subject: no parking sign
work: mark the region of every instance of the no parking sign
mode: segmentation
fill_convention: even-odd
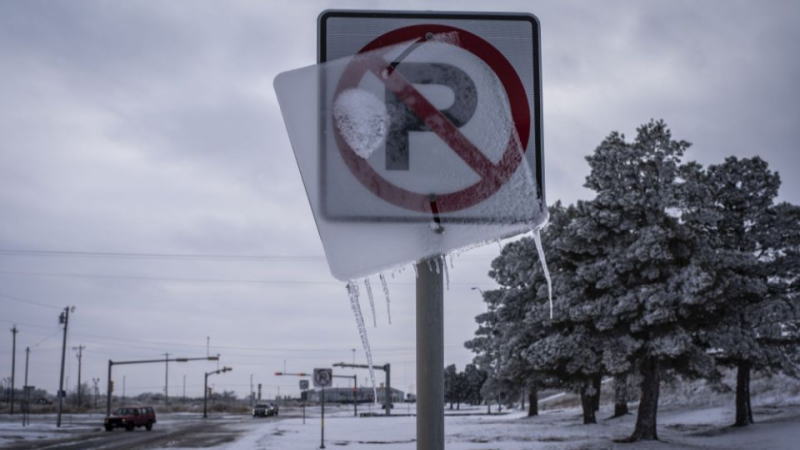
[[[359,11],[326,11],[319,16],[319,65],[280,74],[274,82],[285,121],[330,266],[336,278],[347,280],[485,241],[507,237],[534,228],[546,220],[542,156],[539,30],[535,17],[524,14],[416,13]]]

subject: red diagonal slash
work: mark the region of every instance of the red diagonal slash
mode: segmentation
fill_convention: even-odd
[[[358,156],[350,147],[335,126],[332,132],[341,157],[355,177],[370,191],[387,202],[406,209],[438,215],[461,210],[472,206],[492,196],[510,179],[520,165],[530,137],[530,117],[526,91],[514,67],[496,48],[478,36],[467,31],[444,25],[422,24],[397,29],[380,36],[359,51],[347,65],[339,80],[334,97],[346,89],[357,88],[366,73],[372,73],[446,144],[480,177],[479,181],[453,192],[417,192],[400,187],[390,182],[372,167],[368,161]],[[513,126],[503,154],[498,163],[493,163],[449,120],[422,95],[398,71],[394,70],[395,63],[387,63],[387,52],[398,44],[425,41],[431,33],[456,33],[458,38],[450,44],[461,48],[481,58],[497,76],[507,96],[510,116]],[[430,194],[436,194],[435,208],[430,201]]]
[[[435,133],[468,165],[483,178],[496,178],[497,166],[489,159],[438,109],[432,104],[404,77],[390,64],[378,56],[370,56],[363,61],[371,72],[377,76],[396,97],[403,102]]]

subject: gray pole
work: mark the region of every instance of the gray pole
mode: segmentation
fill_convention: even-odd
[[[24,382],[24,396],[23,419],[23,424],[26,425],[28,424],[28,419],[30,396],[30,390],[28,387],[28,376],[29,360],[30,348],[26,347],[25,369]]]
[[[355,417],[358,417],[358,411],[357,407],[358,399],[358,395],[357,397],[358,392],[357,375],[353,375],[353,379],[354,383],[353,392],[354,414]]]
[[[112,388],[112,371],[113,361],[109,359],[108,364],[107,387],[107,400],[106,416],[109,417],[111,412]]]
[[[207,401],[208,389],[207,382],[209,374],[205,372],[204,377],[204,388],[203,409],[203,418],[207,418]]]
[[[82,359],[82,351],[86,346],[81,345],[72,348],[77,350],[78,368],[77,394],[77,404],[79,408],[83,402],[81,402],[82,398],[81,375]]]
[[[12,335],[12,354],[11,377],[10,405],[10,410],[9,414],[12,415],[14,414],[14,400],[15,378],[15,358],[16,338],[16,334],[19,332],[15,324],[11,329]]]
[[[168,405],[168,371],[169,353],[165,353],[165,389],[164,387],[165,394],[165,398],[164,402],[165,406]]]
[[[384,402],[386,410],[384,415],[390,415],[391,411],[392,404],[391,391],[391,367],[388,363],[384,365],[385,377],[385,395]]]
[[[417,416],[416,422],[417,432],[417,450],[444,450],[444,374],[443,365],[444,361],[443,348],[444,343],[443,332],[443,277],[441,269],[438,274],[431,266],[430,259],[421,261],[416,264],[418,276],[416,282],[416,346]]]
[[[321,442],[320,449],[325,449],[324,427],[325,413],[325,388],[321,386]]]
[[[63,332],[62,347],[61,364],[59,384],[58,397],[57,427],[61,427],[61,423],[63,404],[63,393],[64,373],[65,361],[66,345],[69,314],[69,307],[66,307],[61,317],[64,327]]]

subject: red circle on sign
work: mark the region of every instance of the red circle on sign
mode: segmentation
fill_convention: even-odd
[[[418,193],[396,186],[377,173],[366,160],[357,155],[334,126],[334,135],[341,154],[346,164],[359,181],[377,196],[397,206],[418,212],[441,213],[457,211],[474,205],[493,195],[511,176],[522,161],[522,154],[526,151],[530,133],[530,120],[529,106],[523,84],[510,62],[496,48],[480,37],[464,30],[449,26],[428,24],[400,28],[380,36],[361,49],[358,54],[373,53],[363,58],[355,57],[345,69],[334,94],[334,98],[347,89],[356,88],[366,73],[371,71],[435,132],[475,171],[482,177],[479,181],[459,191],[444,194]],[[512,132],[503,155],[497,164],[492,163],[448,120],[392,68],[376,50],[389,46],[411,41],[421,42],[440,33],[455,33],[456,39],[448,39],[447,43],[457,46],[472,53],[484,61],[498,77],[507,95],[517,139]]]

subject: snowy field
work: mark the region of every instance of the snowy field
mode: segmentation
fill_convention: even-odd
[[[773,379],[775,388],[753,399],[756,424],[743,429],[731,428],[733,413],[732,404],[719,404],[728,394],[715,397],[696,383],[685,385],[686,392],[695,391],[694,404],[681,394],[669,392],[659,413],[659,433],[661,441],[623,444],[614,441],[628,436],[633,429],[634,414],[618,419],[609,419],[612,405],[604,404],[598,415],[598,424],[582,425],[579,407],[547,408],[538,417],[528,418],[522,411],[512,410],[506,414],[485,415],[485,407],[462,407],[461,411],[446,411],[446,448],[450,450],[621,449],[654,449],[673,450],[691,448],[716,449],[796,449],[800,440],[800,396],[778,388],[782,384]],[[100,427],[102,415],[83,415],[65,416],[65,426],[56,430],[53,415],[38,415],[30,427],[22,429],[17,421],[0,420],[0,447],[27,449],[46,445],[55,448],[127,448],[158,448],[163,449],[190,448],[286,450],[315,449],[320,447],[319,407],[308,407],[306,424],[302,422],[299,408],[285,407],[280,418],[254,419],[245,415],[217,415],[205,422],[196,414],[177,413],[163,414],[154,432],[104,433]],[[395,417],[354,417],[351,406],[329,406],[326,410],[326,448],[415,450],[415,421],[413,404],[402,404],[393,410]],[[570,400],[560,393],[547,402]],[[755,384],[760,390],[768,380],[759,380]],[[361,405],[359,412],[369,411],[368,405]]]
[[[727,449],[796,449],[800,440],[800,405],[781,406],[756,406],[755,412],[760,422],[746,429],[735,429],[728,426],[733,420],[730,408],[716,407],[689,409],[665,409],[661,411],[659,429],[661,441],[630,444],[617,444],[613,441],[628,436],[633,429],[634,415],[612,420],[600,419],[597,425],[581,425],[580,410],[576,408],[544,411],[539,417],[529,418],[517,411],[507,415],[485,416],[448,416],[446,420],[446,448],[455,450],[592,449],[618,448],[623,449],[663,449],[667,450],[692,448]],[[385,417],[356,418],[339,415],[331,418],[326,417],[326,448],[337,448],[401,450],[415,450],[415,417]],[[302,424],[302,420],[293,418],[263,424],[250,429],[234,442],[220,447],[233,450],[246,449],[314,449],[320,447],[320,424],[317,416]],[[606,408],[601,408],[599,418],[610,417],[611,411]]]

